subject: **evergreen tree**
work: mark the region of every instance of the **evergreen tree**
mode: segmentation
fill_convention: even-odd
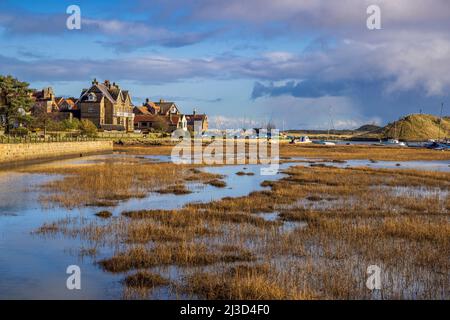
[[[31,91],[28,83],[19,81],[19,80],[9,75],[5,76],[0,76],[0,114],[3,115],[5,122],[5,134],[8,134],[15,123],[21,123],[28,122],[29,118],[27,114],[33,103],[31,96]]]

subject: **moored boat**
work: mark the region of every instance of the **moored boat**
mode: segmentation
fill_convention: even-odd
[[[400,141],[396,139],[389,139],[385,141],[380,141],[380,143],[384,145],[395,146],[406,146],[406,144],[405,143]]]
[[[336,145],[336,143],[331,141],[319,140],[317,140],[312,142],[315,144],[324,145],[330,146],[332,146]]]
[[[312,142],[309,138],[308,136],[302,136],[298,138],[293,138],[290,143],[295,144],[305,144],[312,143]]]

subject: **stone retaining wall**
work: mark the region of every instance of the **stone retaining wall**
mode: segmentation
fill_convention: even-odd
[[[113,152],[113,141],[84,141],[82,142],[61,142],[17,144],[0,144],[0,165],[32,161],[49,159],[70,156],[75,156],[85,154],[89,154],[105,152]]]

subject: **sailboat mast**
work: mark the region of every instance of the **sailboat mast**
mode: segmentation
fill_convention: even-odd
[[[331,139],[330,138],[330,134],[331,120],[332,122],[331,117],[331,106],[329,106],[329,122],[327,136],[327,140]]]

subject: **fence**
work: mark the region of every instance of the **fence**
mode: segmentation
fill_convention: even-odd
[[[46,137],[36,136],[11,136],[0,136],[0,144],[10,144],[33,143],[41,143],[64,142],[76,142],[95,141],[100,140],[96,137],[72,136],[50,136]]]

